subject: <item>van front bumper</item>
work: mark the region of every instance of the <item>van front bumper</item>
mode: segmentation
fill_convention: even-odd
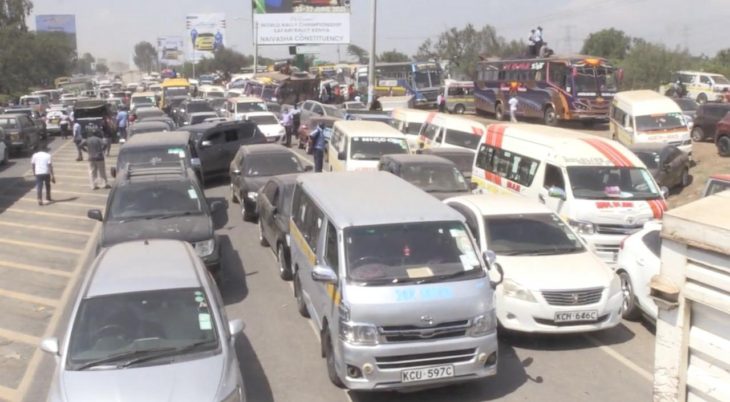
[[[433,341],[393,343],[373,346],[354,346],[341,341],[335,342],[336,367],[340,378],[348,389],[357,390],[421,389],[468,381],[496,375],[497,371],[497,331],[482,337],[463,337]],[[453,377],[402,383],[402,374],[403,370],[433,367],[443,365],[453,365]],[[350,377],[347,373],[356,367],[360,374],[359,378]],[[365,367],[370,367],[372,371],[367,374]]]

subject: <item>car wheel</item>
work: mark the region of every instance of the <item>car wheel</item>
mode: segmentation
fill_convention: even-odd
[[[258,225],[259,231],[259,242],[261,246],[267,247],[270,245],[269,244],[265,237],[264,238],[263,229],[263,224],[261,220],[260,220]]]
[[[255,214],[253,211],[255,210],[255,206],[251,205],[245,201],[245,198],[240,194],[239,197],[241,208],[241,214],[244,221],[248,221],[250,222],[255,221]]]
[[[700,127],[694,127],[691,132],[691,137],[694,142],[700,142],[704,141],[705,137],[704,130]]]
[[[459,104],[454,107],[454,113],[457,114],[464,114],[465,112],[465,106],[461,104]]]
[[[718,152],[720,156],[730,156],[730,137],[726,136],[724,136],[719,138],[717,142],[717,146]]]
[[[503,107],[501,103],[498,103],[495,108],[495,120],[499,121],[503,121],[505,117]]]
[[[279,274],[282,279],[288,281],[292,279],[291,267],[286,254],[284,246],[281,243],[277,248],[277,257],[279,268]]]
[[[299,277],[299,272],[297,271],[294,275],[294,284],[295,296],[297,307],[298,312],[302,317],[309,318],[309,313],[308,311],[302,295],[301,285]]]
[[[329,331],[325,330],[323,341],[325,344],[325,356],[328,375],[329,378],[332,383],[339,388],[344,388],[344,385],[338,375],[336,371],[335,358],[331,337]]]
[[[234,190],[233,184],[231,184],[230,187],[230,194],[231,202],[234,203],[238,203],[239,201]]]
[[[620,279],[622,295],[623,296],[622,315],[624,319],[634,320],[640,317],[640,313],[638,306],[637,307],[635,297],[629,274],[623,270],[618,273]]]
[[[703,104],[707,102],[708,100],[707,95],[703,93],[700,93],[697,97],[696,101],[697,101],[698,104]]]
[[[681,180],[681,182],[680,183],[683,188],[689,186],[691,181],[691,179],[689,173],[689,169],[687,168],[685,168],[682,173]]]
[[[553,107],[548,105],[545,109],[544,114],[544,124],[549,126],[553,126],[557,125],[557,115]]]

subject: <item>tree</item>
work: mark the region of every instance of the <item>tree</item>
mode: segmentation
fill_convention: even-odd
[[[357,59],[357,63],[362,64],[367,64],[369,61],[369,53],[364,49],[354,44],[349,44],[347,47],[347,53],[348,55]]]
[[[109,68],[106,64],[98,63],[96,66],[96,72],[99,74],[106,74],[109,72]]]
[[[136,44],[134,48],[134,53],[133,60],[136,66],[142,71],[149,73],[155,68],[157,61],[157,51],[154,46],[150,43],[146,41],[143,41]]]
[[[623,60],[628,54],[631,44],[631,38],[622,31],[611,28],[592,33],[585,39],[581,52],[584,54],[598,56],[613,60]]]
[[[28,30],[25,22],[26,16],[30,15],[33,8],[33,3],[29,0],[0,0],[0,27],[6,29],[24,32]]]
[[[91,54],[87,52],[88,53],[84,53],[82,57],[76,60],[76,65],[75,69],[76,73],[84,75],[91,75],[94,71],[93,66],[95,62],[95,58]]]
[[[631,45],[631,49],[620,64],[624,71],[623,89],[657,89],[662,82],[667,82],[671,77],[672,73],[679,70],[692,68],[697,63],[686,50],[669,50],[664,45],[648,42],[639,38],[634,38]]]
[[[381,53],[377,58],[378,61],[383,62],[405,62],[411,59],[405,54],[394,49],[392,50]]]

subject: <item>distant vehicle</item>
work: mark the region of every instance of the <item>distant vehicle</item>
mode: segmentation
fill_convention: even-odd
[[[689,172],[691,161],[688,155],[675,146],[660,144],[637,144],[628,148],[642,161],[654,178],[658,185],[671,189],[677,187],[685,187],[691,184],[691,178]]]
[[[693,126],[695,117],[699,104],[695,101],[691,99],[687,98],[672,98],[682,111],[690,129],[691,130]]]
[[[433,113],[422,127],[419,138],[419,148],[444,147],[454,147],[466,149],[474,151],[476,150],[483,135],[487,132],[485,127],[482,123],[460,116],[455,116],[442,113]]]
[[[160,108],[170,114],[170,105],[173,99],[183,100],[189,98],[191,89],[191,84],[186,78],[168,78],[163,81],[161,85],[161,97],[159,103]],[[154,88],[149,90],[155,92]]]
[[[477,63],[474,93],[476,113],[494,113],[496,120],[503,120],[508,116],[509,108],[507,102],[513,94],[519,100],[516,116],[541,119],[544,124],[553,126],[562,121],[582,121],[588,125],[608,119],[609,107],[619,85],[616,69],[604,59],[590,56],[558,57],[554,56],[548,58],[481,61]]]
[[[45,139],[47,136],[47,126],[45,120],[38,111],[31,108],[13,107],[9,107],[4,110],[3,114],[19,114],[24,115],[29,118],[35,127],[38,134],[41,139]]]
[[[208,119],[217,119],[214,121],[219,121],[220,117],[216,113],[212,111],[208,111],[204,112],[193,112],[185,114],[185,118],[182,125],[193,125],[205,122],[210,120]]]
[[[54,337],[42,339],[40,348],[57,359],[48,400],[93,400],[113,389],[116,400],[166,399],[175,394],[189,400],[240,401],[245,392],[236,351],[236,337],[244,329],[242,320],[227,321],[224,304],[215,282],[208,274],[191,246],[179,241],[155,239],[146,239],[117,245],[101,252],[89,269],[76,299],[63,341]]]
[[[396,63],[377,63],[375,75],[376,79],[375,95],[380,96],[412,96],[416,107],[435,107],[439,89],[443,84],[443,72],[438,63],[409,61]],[[358,67],[355,75],[357,80],[356,85],[359,93],[366,94],[368,85],[368,66]]]
[[[474,81],[458,81],[449,79],[445,79],[442,95],[445,97],[445,102],[446,112],[457,114],[462,114],[475,111],[474,94]]]
[[[334,106],[321,103],[317,101],[307,100],[300,105],[301,115],[301,119],[304,120],[308,119],[314,116],[332,117],[344,120],[345,116],[342,110]]]
[[[702,193],[702,197],[706,197],[713,194],[727,190],[730,190],[730,174],[713,174],[708,180]]]
[[[715,139],[717,126],[718,122],[730,111],[730,103],[707,103],[699,106],[696,112],[694,123],[691,135],[693,140],[696,142],[701,142],[710,139]]]
[[[154,92],[140,92],[132,95],[130,101],[130,110],[134,110],[144,105],[146,107],[157,106],[157,98]]]
[[[429,112],[421,110],[404,108],[397,108],[391,112],[391,125],[406,136],[411,153],[419,149],[419,134],[423,126],[432,114]]]
[[[80,100],[75,103],[73,112],[74,120],[80,124],[83,138],[87,138],[95,133],[100,133],[107,137],[111,137],[111,133],[116,133],[116,116],[112,113],[111,106],[105,100],[97,99],[89,100]]]
[[[265,102],[262,99],[253,97],[242,96],[242,97],[227,98],[225,108],[226,112],[224,117],[227,117],[233,120],[242,120],[244,113],[267,111],[267,107]]]
[[[64,119],[67,123],[67,129],[70,134],[71,130],[71,124],[69,120],[69,115],[66,109],[61,106],[57,106],[49,109],[46,114],[45,119],[46,127],[46,131],[50,134],[60,134],[61,130],[61,124]]]
[[[164,117],[165,113],[160,109],[156,107],[153,106],[149,107],[140,107],[135,110],[133,114],[134,119],[134,123],[139,122],[151,117]]]
[[[377,170],[378,164],[381,157],[388,154],[409,154],[410,152],[405,136],[401,133],[387,124],[379,122],[357,121],[349,121],[341,120],[334,123],[331,139],[328,141],[326,162],[328,171],[346,171]]]
[[[282,124],[272,112],[251,112],[243,114],[243,120],[252,122],[256,124],[261,132],[266,136],[268,142],[278,142],[284,139],[285,134],[285,130]]]
[[[657,306],[650,296],[650,282],[652,277],[659,274],[661,265],[660,254],[662,240],[660,234],[662,226],[659,221],[646,222],[643,229],[622,240],[618,256],[618,262],[616,271],[620,278],[622,291],[624,295],[623,317],[627,319],[637,319],[643,314],[647,316],[652,320],[656,320],[658,312]]]
[[[111,176],[116,178],[117,172],[123,172],[127,165],[139,165],[148,166],[167,165],[182,162],[185,167],[194,171],[202,187],[204,187],[204,183],[201,168],[201,164],[195,150],[193,140],[190,133],[185,131],[174,131],[170,132],[158,130],[154,132],[146,132],[142,135],[138,135],[130,138],[118,152],[116,167],[111,168]]]
[[[136,135],[146,133],[165,131],[170,131],[168,124],[158,121],[149,121],[145,120],[136,122],[129,127],[128,132],[128,140]]]
[[[419,150],[418,153],[438,156],[452,161],[467,180],[470,180],[472,173],[472,167],[475,156],[475,152],[467,149],[452,147],[435,147],[433,148]]]
[[[722,156],[730,156],[730,110],[725,115],[716,125],[715,142],[718,152]]]
[[[470,193],[470,184],[459,171],[454,163],[447,159],[431,155],[394,154],[382,156],[378,166],[378,170],[389,172],[412,184],[440,200]]]
[[[300,173],[311,170],[311,166],[305,166],[297,155],[291,150],[281,145],[275,144],[267,144],[263,145],[242,145],[231,162],[229,170],[231,194],[231,200],[235,203],[241,203],[241,215],[245,221],[254,221],[258,216],[256,205],[260,190],[272,176],[295,173]]]
[[[0,165],[7,164],[10,154],[10,143],[8,138],[5,133],[3,128],[0,125]],[[2,117],[0,117],[0,122],[2,121]]]
[[[30,108],[40,114],[45,114],[46,110],[50,105],[50,100],[48,96],[44,94],[39,94],[37,95],[25,95],[20,97],[19,104],[20,106]]]
[[[44,95],[48,97],[50,105],[51,104],[56,104],[60,103],[61,91],[57,89],[47,89],[45,90],[41,90],[33,91],[32,94],[35,95]]]
[[[38,148],[40,143],[40,137],[36,127],[28,117],[22,114],[15,115],[13,114],[0,115],[0,128],[2,128],[4,133],[4,140],[3,142],[8,149],[8,153],[19,154],[21,153],[30,155],[32,151]]]
[[[673,84],[680,80],[687,91],[687,97],[694,99],[700,104],[710,101],[722,101],[723,94],[723,90],[727,89],[730,90],[730,81],[724,75],[697,71],[679,71],[674,74],[669,82],[662,85],[659,89],[659,93],[672,96],[673,92]]]
[[[366,105],[359,101],[348,101],[339,105],[340,108],[347,111],[361,111],[368,110],[367,105]]]
[[[623,298],[619,277],[601,262],[566,222],[548,208],[532,200],[506,195],[487,195],[454,197],[444,202],[463,215],[481,251],[493,250],[503,269],[505,279],[495,290],[496,310],[499,323],[506,329],[525,332],[544,333],[568,333],[597,331],[614,327],[620,323]]]
[[[203,112],[210,112],[217,115],[208,101],[204,99],[189,99],[181,102],[179,106],[177,107],[175,116],[177,119],[176,123],[180,126],[191,124],[189,114]],[[211,117],[209,114],[207,117]]]
[[[133,126],[138,123],[162,123],[168,126],[168,131],[176,130],[176,125],[172,119],[166,115],[152,115],[144,117],[143,121],[138,121],[130,126]]]

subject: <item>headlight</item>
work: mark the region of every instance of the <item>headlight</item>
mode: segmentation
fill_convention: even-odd
[[[214,250],[215,244],[214,239],[207,240],[194,243],[194,247],[197,253],[201,257],[206,257],[212,254]]]
[[[483,336],[496,331],[497,323],[496,315],[494,309],[485,314],[475,317],[472,321],[472,323],[468,330],[468,335],[474,337]]]
[[[378,330],[376,326],[372,324],[349,322],[349,309],[341,304],[339,308],[340,312],[339,329],[339,335],[340,339],[352,345],[367,346],[372,346],[378,344]]]
[[[621,283],[620,279],[618,275],[614,273],[610,283],[609,290],[609,296],[613,295],[622,291],[621,287]]]
[[[580,234],[591,235],[595,233],[595,225],[589,222],[576,220],[568,220],[569,225],[577,232]]]
[[[242,395],[242,391],[240,386],[237,386],[231,393],[220,401],[221,402],[239,402],[243,401]]]
[[[250,191],[252,192],[248,192],[247,195],[248,198],[253,201],[256,201],[258,196],[258,193],[256,192]]]
[[[502,288],[504,296],[514,298],[525,301],[530,302],[537,302],[531,291],[520,284],[510,279],[505,279],[502,284]]]

